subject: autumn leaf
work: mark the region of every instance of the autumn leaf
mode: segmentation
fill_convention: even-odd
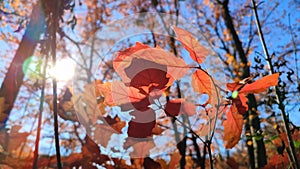
[[[248,94],[251,93],[255,93],[257,94],[265,91],[271,86],[277,86],[278,83],[279,73],[274,73],[276,74],[269,75],[262,78],[250,84],[246,84],[240,91],[240,93]]]
[[[275,154],[269,159],[269,163],[265,166],[264,165],[263,169],[267,169],[282,168],[289,168],[289,166],[290,162],[288,158],[288,155],[285,151],[284,155]]]
[[[143,165],[145,169],[161,169],[161,165],[157,162],[152,159],[153,158],[147,157],[143,159],[145,160],[144,161]]]
[[[94,140],[99,144],[105,147],[106,147],[110,139],[112,134],[118,134],[122,133],[122,128],[124,128],[126,124],[126,122],[119,120],[121,119],[117,116],[114,118],[110,118],[112,117],[108,116],[104,118],[103,119],[104,122],[100,124],[97,124],[93,127],[95,128],[94,133]]]
[[[98,164],[102,164],[110,159],[109,158],[109,157],[105,155],[102,155],[99,147],[90,137],[86,135],[85,139],[85,143],[82,146],[83,162],[82,167],[85,168],[94,168],[96,167],[92,164],[94,163]]]
[[[0,144],[4,149],[5,150],[10,153],[14,150],[15,150],[21,146],[27,139],[27,137],[31,134],[27,132],[19,132],[19,131],[21,128],[21,126],[12,126],[9,133],[6,129],[1,129],[0,132]]]
[[[152,135],[152,131],[155,126],[156,122],[156,119],[154,110],[150,109],[146,110],[148,111],[143,111],[143,112],[135,110],[129,114],[133,116],[133,118],[128,124],[128,130],[127,132],[129,137],[140,138],[145,138]]]
[[[201,64],[205,59],[208,54],[208,51],[201,45],[199,43],[195,37],[190,33],[183,29],[173,26],[173,29],[176,34],[176,36],[177,40],[181,42],[189,53],[192,59],[198,63]]]
[[[167,66],[155,63],[156,62],[149,61],[144,59],[134,58],[134,60],[133,58],[129,67],[125,68],[125,72],[127,76],[131,79],[129,86],[131,86],[137,88],[144,94],[149,94],[151,91],[156,90],[161,90],[165,89],[173,83],[173,80],[168,77],[167,70]]]
[[[247,103],[248,99],[245,94],[240,94],[234,99],[232,99],[232,102],[236,107],[239,113],[239,114],[243,115],[244,114],[248,111],[248,107]]]
[[[177,151],[173,153],[171,157],[171,159],[169,163],[169,168],[176,168],[180,165],[179,164],[181,157],[180,153]]]
[[[183,99],[173,99],[168,101],[165,106],[165,113],[169,116],[173,117],[178,115],[181,114],[186,114],[190,116],[194,115],[196,111],[196,106],[194,104],[187,102]]]
[[[119,51],[118,56],[114,59],[113,66],[115,70],[117,70],[121,62],[123,62],[125,58],[131,55],[137,51],[142,50],[140,49],[144,49],[151,48],[147,45],[145,45],[139,42],[136,42],[136,45],[132,47],[126,49],[122,51]]]
[[[202,70],[197,70],[197,71],[193,73],[192,77],[192,81],[191,83],[193,90],[201,94],[207,94],[211,100],[212,94],[212,90],[213,84],[210,77],[207,73]]]
[[[237,107],[238,111],[240,114],[244,114],[248,109],[247,101],[248,101],[247,97],[245,96],[248,94],[255,94],[260,93],[265,91],[271,86],[276,86],[278,83],[279,72],[278,73],[267,76],[266,76],[250,84],[248,84],[249,80],[253,79],[251,77],[243,80],[241,81],[243,82],[233,83],[227,83],[226,85],[229,90],[233,92],[232,94],[232,98],[231,98],[234,105]]]
[[[149,78],[149,70],[155,70],[154,69],[158,71],[159,77],[163,78],[168,79],[167,87],[173,83],[174,79],[179,79],[187,72],[188,68],[186,64],[183,59],[175,57],[174,54],[171,53],[159,48],[140,48],[140,46],[134,46],[131,50],[135,52],[128,52],[126,57],[122,56],[122,59],[118,59],[119,55],[115,61],[117,65],[114,70],[119,74],[125,84],[130,84],[133,78],[142,72],[146,71],[142,74],[147,75],[143,78]],[[164,80],[157,83],[157,80],[155,78],[153,79],[150,75],[151,79],[147,81],[151,83],[143,84],[147,87],[158,85],[162,83],[166,84]],[[139,48],[136,51],[135,48]],[[141,78],[140,76],[136,78]],[[152,81],[154,80],[154,84]]]
[[[97,87],[103,93],[105,101],[106,104],[110,106],[114,106],[128,103],[137,102],[138,102],[145,98],[146,96],[140,93],[138,89],[133,87],[128,87],[123,83],[120,81],[115,81],[113,82],[107,82],[102,84],[98,84]]]
[[[226,114],[227,119],[223,122],[224,130],[224,135],[223,139],[225,143],[225,148],[227,148],[228,149],[233,147],[239,142],[243,124],[243,119],[242,115],[238,114],[237,108],[233,105],[232,105],[230,109]]]
[[[269,75],[262,78],[252,83],[248,83],[249,81],[244,79],[243,81],[247,81],[247,83],[245,84],[240,82],[236,83],[228,83],[226,84],[227,88],[231,91],[237,91],[238,89],[238,94],[246,94],[244,95],[251,94],[257,94],[265,91],[271,86],[277,86],[278,84],[279,73],[274,73],[276,74]],[[247,77],[246,79],[248,79]]]
[[[150,150],[155,147],[155,144],[153,139],[151,138],[136,138],[128,137],[125,142],[123,146],[126,149],[130,148],[128,147],[133,147],[133,152],[130,153],[130,157],[135,158],[142,158],[146,157],[150,155]]]

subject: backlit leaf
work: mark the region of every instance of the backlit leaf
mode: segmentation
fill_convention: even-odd
[[[142,72],[146,73],[142,73],[145,77],[143,78],[149,78],[151,79],[146,81],[153,83],[149,83],[143,82],[146,88],[150,86],[160,85],[160,83],[166,84],[163,79],[167,79],[168,81],[167,86],[169,86],[173,83],[174,79],[179,79],[185,74],[188,69],[186,64],[183,59],[175,57],[174,54],[171,53],[159,48],[141,48],[136,45],[131,50],[135,52],[128,52],[126,58],[125,56],[121,63],[120,60],[116,60],[113,62],[117,62],[117,66],[115,68],[116,71],[120,76],[125,84],[130,84],[133,78]],[[159,74],[162,81],[158,83],[156,79],[150,76],[149,71],[153,70],[158,70],[158,74]],[[135,48],[139,48],[136,51]]]
[[[179,41],[183,44],[185,48],[189,53],[192,59],[198,63],[201,64],[205,59],[208,54],[208,51],[201,45],[199,43],[195,37],[190,33],[183,29],[177,27],[173,27],[174,32],[176,33],[176,37],[178,41]]]
[[[225,143],[225,147],[227,148],[231,148],[233,147],[239,142],[242,130],[243,123],[243,119],[242,115],[238,114],[237,108],[233,105],[232,105],[230,109],[226,114],[227,119],[223,122],[224,130],[224,136],[223,138]]]
[[[202,70],[198,70],[192,74],[192,80],[191,84],[194,90],[195,91],[201,94],[208,94],[209,98],[213,97],[212,96],[213,84],[211,80],[211,79],[207,73]]]
[[[196,111],[196,106],[194,104],[187,102],[183,99],[173,99],[175,100],[170,100],[166,103],[165,108],[165,113],[169,116],[173,117],[178,115],[181,114],[186,114],[190,116],[194,115]]]
[[[136,42],[136,45],[132,47],[126,49],[122,51],[119,51],[117,58],[114,59],[113,66],[115,70],[117,70],[121,62],[123,62],[125,58],[131,55],[137,51],[143,49],[150,48],[150,47],[139,42]]]
[[[137,102],[140,101],[146,97],[146,96],[140,93],[138,89],[133,87],[129,87],[125,86],[125,84],[120,81],[115,81],[113,82],[107,82],[103,84],[98,84],[97,88],[102,92],[104,96],[105,102],[107,105],[112,106],[124,104],[133,102]]]
[[[265,91],[271,86],[277,86],[278,83],[279,73],[274,73],[276,74],[269,75],[262,78],[250,84],[246,84],[240,91],[240,93],[248,94],[251,93],[260,93]]]
[[[134,111],[130,113],[133,117],[133,118],[128,124],[128,130],[127,132],[129,137],[140,138],[145,138],[152,135],[152,131],[155,126],[156,122],[156,118],[154,110],[153,110],[149,108],[147,111],[140,111],[134,110]]]

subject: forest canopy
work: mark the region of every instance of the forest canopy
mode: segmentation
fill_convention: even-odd
[[[188,0],[146,1],[51,0],[22,1],[18,0],[1,0],[0,5],[0,57],[0,168],[85,168],[169,169],[220,168],[287,168],[300,169],[300,81],[299,76],[300,24],[300,2],[293,0],[282,1],[278,0],[267,1],[249,0],[236,1],[222,0],[192,1]]]

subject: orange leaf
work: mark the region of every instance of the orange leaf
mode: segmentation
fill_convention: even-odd
[[[9,133],[8,133],[6,129],[2,129],[0,132],[0,144],[4,149],[5,150],[10,153],[14,150],[15,150],[21,146],[23,142],[25,142],[27,138],[30,134],[31,133],[25,132],[20,133],[19,131],[21,128],[21,126],[12,126]]]
[[[119,51],[117,58],[114,59],[113,64],[114,69],[117,70],[121,62],[123,62],[123,60],[127,57],[131,55],[137,51],[143,49],[150,48],[150,47],[139,42],[136,42],[136,45],[132,47],[126,49],[122,51]]]
[[[157,82],[156,78],[151,76],[148,70],[157,70],[160,77],[164,79],[168,79],[168,87],[173,83],[174,79],[179,79],[185,74],[188,69],[186,64],[183,59],[175,57],[174,54],[171,53],[159,48],[150,48],[142,47],[138,44],[130,49],[135,52],[127,52],[126,57],[122,56],[121,62],[118,55],[117,59],[113,63],[118,65],[114,67],[116,71],[120,76],[125,84],[131,84],[132,79],[143,72],[143,78],[148,78],[152,79],[148,82],[154,82],[152,83],[148,83],[144,84],[146,87],[158,85],[158,86],[163,82]]]
[[[227,119],[223,122],[224,130],[224,136],[223,138],[225,143],[225,147],[227,148],[231,148],[233,147],[239,142],[243,124],[243,119],[242,115],[238,114],[237,109],[233,104],[230,109],[226,114]]]
[[[150,155],[150,150],[155,147],[155,144],[152,138],[146,138],[140,139],[142,138],[136,138],[128,137],[125,142],[123,146],[126,150],[127,149],[131,146],[133,147],[133,152],[130,153],[130,157],[133,158],[143,158]]]
[[[198,63],[201,64],[205,59],[208,54],[208,51],[201,45],[199,43],[193,35],[185,30],[174,26],[173,29],[175,31],[177,40],[181,42],[184,46],[186,50],[190,53],[191,58]]]
[[[277,86],[278,83],[279,73],[277,73],[275,74],[269,75],[262,78],[250,84],[246,84],[240,91],[240,93],[248,94],[251,93],[260,93],[265,91],[271,86]]]
[[[169,168],[177,168],[179,165],[181,157],[180,153],[177,151],[175,152],[171,155],[171,159],[169,163]]]
[[[139,94],[139,90],[133,87],[129,87],[125,86],[125,84],[119,81],[115,81],[113,82],[107,82],[103,84],[98,84],[97,87],[102,92],[104,96],[105,102],[107,105],[112,106],[124,104],[134,102],[138,102],[145,98],[146,96],[140,93]]]
[[[288,154],[286,153],[283,154],[285,155],[274,154],[270,159],[268,165],[264,166],[264,168],[262,169],[266,169],[281,168],[288,168],[290,162],[288,158]]]
[[[212,94],[212,90],[213,84],[211,80],[211,79],[207,73],[202,70],[198,70],[192,74],[192,80],[191,84],[194,90],[195,91],[201,94],[208,94],[208,95],[211,100]]]

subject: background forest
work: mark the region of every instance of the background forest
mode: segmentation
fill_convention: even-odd
[[[300,81],[299,77],[300,23],[300,0],[272,0],[268,1],[242,0],[238,1],[222,0],[161,0],[144,1],[134,0],[124,1],[102,0],[0,0],[0,85],[0,168],[6,169],[29,168],[137,168],[153,169],[178,168],[184,169],[195,168],[289,168],[300,169],[299,159],[300,155]]]

